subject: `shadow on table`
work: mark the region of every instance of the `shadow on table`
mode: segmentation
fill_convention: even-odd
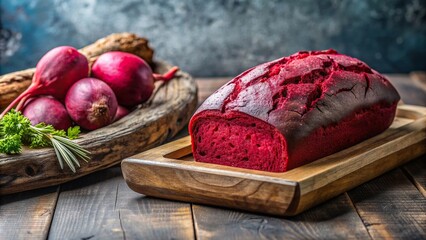
[[[59,186],[51,186],[53,187],[41,188],[43,189],[30,190],[18,193],[11,194],[3,196],[0,196],[0,206],[2,205],[6,205],[10,203],[28,200],[29,199],[36,198],[44,195],[53,194],[57,192]]]

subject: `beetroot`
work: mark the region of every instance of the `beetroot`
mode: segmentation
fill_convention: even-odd
[[[122,106],[118,105],[116,114],[115,115],[113,121],[114,122],[119,120],[125,116],[129,113],[129,110]]]
[[[388,80],[361,61],[338,53],[332,50],[324,51],[302,52],[254,67],[236,77],[205,100],[190,121],[189,126],[194,157],[196,161],[274,172],[282,172],[295,168],[353,145],[382,132],[390,126],[394,118],[400,96]]]
[[[87,130],[94,130],[112,123],[114,117],[117,111],[117,101],[114,93],[108,85],[100,80],[93,78],[84,78],[75,83],[69,90],[67,94],[66,93],[65,104],[66,108],[70,116],[78,125]]]
[[[132,107],[148,100],[152,94],[154,89],[154,81],[160,80],[167,81],[173,78],[174,75],[178,69],[177,67],[172,68],[169,72],[163,75],[154,74],[148,64],[144,60],[137,56],[129,53],[112,51],[102,54],[93,65],[92,69],[92,73],[94,77],[102,80],[109,85],[116,95],[119,104],[128,107]]]
[[[56,129],[60,129],[65,130],[72,126],[72,122],[63,104],[57,100],[52,97],[43,96],[32,99],[26,105],[23,111],[23,115],[27,117],[30,120],[32,125],[35,125],[42,122],[46,124],[51,125]]]
[[[18,103],[16,110],[20,111],[26,99],[38,95],[50,95],[58,99],[63,100],[70,86],[80,79],[88,77],[89,71],[89,65],[86,57],[78,52],[75,48],[67,46],[61,46],[51,50],[42,57],[38,63],[33,78],[32,83],[26,91],[25,91],[8,106],[0,116],[0,118]]]

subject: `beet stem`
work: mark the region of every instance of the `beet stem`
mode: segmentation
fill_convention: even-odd
[[[26,90],[20,95],[10,104],[9,105],[0,115],[0,119],[2,119],[4,115],[8,113],[15,105],[19,103],[19,105],[21,104],[21,100],[23,100],[25,96],[26,99],[27,97],[30,93],[32,91],[33,87],[30,86],[27,90]]]
[[[174,66],[167,72],[165,74],[161,74],[153,73],[154,81],[162,81],[167,82],[174,78],[174,77],[176,73],[179,69],[177,66]]]
[[[17,111],[21,111],[23,109],[24,105],[30,96],[28,95],[24,97],[23,97],[19,103],[18,104],[16,108],[14,109]]]

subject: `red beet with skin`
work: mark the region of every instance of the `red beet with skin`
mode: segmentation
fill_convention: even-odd
[[[200,107],[190,121],[189,128],[194,156],[196,161],[274,172],[283,172],[308,163],[351,146],[382,132],[390,126],[394,118],[397,104],[400,98],[396,90],[386,78],[359,60],[330,50],[324,51],[302,52],[254,67],[237,76],[209,97]]]
[[[129,53],[112,51],[103,54],[97,59],[92,68],[92,73],[93,77],[97,78],[107,83],[115,93],[119,104],[128,107],[133,107],[148,100],[152,94],[154,89],[154,81],[162,80],[166,82],[173,78],[174,75],[178,69],[177,67],[172,68],[169,72],[163,75],[155,74],[154,75],[150,67],[144,60],[137,56]]]
[[[110,124],[113,120],[116,113],[118,104],[114,93],[108,85],[99,79],[91,78],[84,78],[75,83],[69,90],[67,94],[66,93],[65,104],[66,108],[70,116],[76,124],[87,130],[94,130]]]
[[[30,100],[26,105],[23,111],[23,115],[30,120],[32,125],[35,125],[42,122],[46,124],[51,125],[56,129],[60,129],[65,130],[72,126],[72,122],[69,116],[67,111],[62,103],[52,97],[42,96]]]
[[[69,88],[77,81],[88,76],[89,72],[89,65],[86,57],[77,51],[75,48],[67,46],[61,46],[53,49],[48,52],[41,58],[36,67],[32,82],[28,89],[25,91],[8,106],[1,115],[1,117],[17,104],[16,110],[19,111],[22,109],[23,105],[28,98],[39,95],[50,95],[60,100],[63,100]]]
[[[114,122],[119,120],[125,116],[128,115],[129,111],[129,110],[122,106],[118,105],[116,114],[115,115],[113,121]]]

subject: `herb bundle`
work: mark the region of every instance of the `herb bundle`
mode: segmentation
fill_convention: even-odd
[[[13,154],[19,154],[22,150],[22,145],[27,145],[31,148],[53,147],[61,168],[63,170],[64,161],[72,171],[76,173],[76,166],[80,168],[79,158],[87,162],[89,159],[89,152],[70,140],[77,138],[80,131],[79,126],[71,127],[66,131],[62,130],[56,130],[53,126],[42,123],[32,126],[30,120],[24,116],[19,112],[12,110],[3,117],[0,121],[0,153]]]

